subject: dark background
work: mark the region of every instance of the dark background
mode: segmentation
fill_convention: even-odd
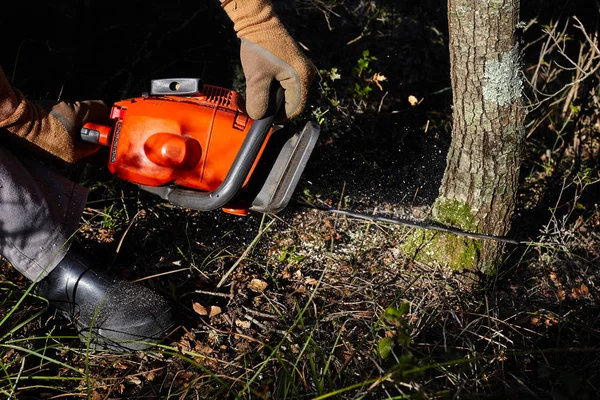
[[[171,76],[195,76],[224,86],[229,83],[237,53],[231,24],[215,1],[158,1],[154,2],[76,1],[59,1],[45,3],[11,2],[2,12],[0,19],[2,43],[0,63],[15,85],[31,98],[57,98],[62,91],[62,98],[77,99],[101,98],[107,101],[138,95],[150,79]]]

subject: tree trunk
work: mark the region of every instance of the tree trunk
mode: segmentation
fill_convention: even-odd
[[[519,53],[515,36],[515,32],[519,19],[519,0],[449,0],[448,6],[451,73],[453,96],[453,130],[447,165],[437,203],[457,202],[468,206],[475,217],[476,226],[480,232],[496,235],[504,235],[508,232],[516,198],[523,137],[523,122],[525,114],[521,102],[522,83],[519,71]],[[480,269],[487,270],[495,264],[499,257],[501,248],[496,242],[487,241],[482,243],[478,262]]]
[[[451,74],[453,97],[453,125],[452,140],[447,159],[447,165],[438,197],[433,207],[433,217],[440,222],[467,230],[496,235],[504,235],[508,232],[516,198],[523,137],[523,123],[525,111],[522,105],[522,82],[520,77],[519,54],[515,33],[519,18],[519,0],[448,0]],[[503,246],[491,241],[474,241],[444,234],[434,237],[422,234],[421,243],[428,242],[426,252],[428,261],[436,261],[458,269],[478,269],[484,272],[492,272],[500,257]]]

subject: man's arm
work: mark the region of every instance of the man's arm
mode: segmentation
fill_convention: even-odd
[[[15,112],[19,104],[19,100],[14,91],[12,87],[9,83],[1,67],[0,68],[0,127],[7,123],[11,117]]]
[[[109,113],[109,108],[101,101],[66,102],[45,102],[45,106],[27,100],[20,91],[12,87],[0,66],[0,143],[6,142],[15,144],[18,146],[54,156],[66,162],[74,162],[95,152],[100,147],[85,143],[79,137],[79,130],[87,121],[100,121],[106,119]]]

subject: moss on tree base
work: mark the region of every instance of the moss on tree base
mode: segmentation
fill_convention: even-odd
[[[429,264],[433,263],[459,271],[477,269],[482,245],[481,240],[476,240],[449,233],[436,232],[423,230],[415,230],[404,242],[400,249],[406,254],[412,256],[415,260]],[[454,199],[438,198],[433,207],[433,217],[435,221],[447,226],[455,227],[465,231],[476,233],[478,229],[475,217],[467,205]]]

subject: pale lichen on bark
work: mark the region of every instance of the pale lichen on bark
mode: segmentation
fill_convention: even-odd
[[[495,59],[487,60],[485,64],[484,77],[485,81],[483,89],[483,96],[485,100],[490,101],[503,107],[509,106],[522,97],[523,87],[523,83],[520,74],[520,54],[518,46],[516,44],[511,50],[502,54],[500,60]]]

